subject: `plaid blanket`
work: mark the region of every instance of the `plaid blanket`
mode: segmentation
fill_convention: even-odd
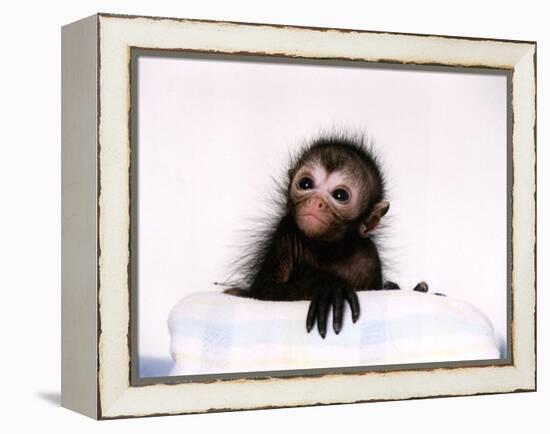
[[[308,334],[304,325],[309,305],[308,301],[288,302],[269,302],[236,297],[216,292],[198,292],[183,298],[171,311],[168,322],[171,338],[171,353],[175,363],[170,375],[188,375],[218,373],[317,368],[495,359],[500,357],[492,325],[485,315],[469,303],[451,298],[403,290],[363,291],[358,293],[361,306],[361,315],[356,324],[352,323],[348,306],[346,306],[343,328],[339,335],[334,334],[330,317],[328,334],[323,340],[315,328]]]

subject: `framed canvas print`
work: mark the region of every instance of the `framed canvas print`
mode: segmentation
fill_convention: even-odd
[[[532,42],[99,14],[65,26],[62,31],[62,405],[97,419],[526,391],[536,390],[535,289],[536,223],[536,44]]]

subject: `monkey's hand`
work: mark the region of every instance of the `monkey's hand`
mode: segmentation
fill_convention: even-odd
[[[317,320],[318,330],[322,338],[325,338],[327,330],[327,317],[331,304],[333,308],[333,330],[338,335],[342,328],[343,314],[345,301],[349,302],[353,322],[355,323],[359,317],[360,311],[360,304],[355,290],[346,286],[339,282],[331,281],[326,281],[316,286],[309,308],[306,321],[307,332],[309,333]]]

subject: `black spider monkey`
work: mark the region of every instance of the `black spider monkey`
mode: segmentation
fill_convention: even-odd
[[[400,289],[394,282],[382,282],[382,265],[372,232],[389,210],[390,205],[385,196],[385,184],[379,161],[362,137],[340,134],[322,136],[305,147],[291,164],[283,194],[285,198],[281,215],[275,224],[256,245],[247,265],[243,282],[225,292],[229,294],[264,300],[311,300],[306,321],[308,333],[317,321],[319,334],[324,338],[326,334],[328,310],[333,306],[333,328],[336,334],[341,331],[345,300],[350,304],[353,323],[359,318],[360,308],[356,290]],[[424,281],[415,286],[415,290],[425,292],[429,289]]]

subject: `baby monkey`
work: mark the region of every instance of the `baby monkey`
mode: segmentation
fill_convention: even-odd
[[[400,288],[391,281],[383,285],[381,260],[372,233],[389,210],[390,204],[385,197],[384,179],[378,160],[362,138],[344,135],[331,135],[318,138],[303,149],[291,164],[284,192],[281,214],[271,229],[264,234],[256,244],[245,268],[244,281],[235,288],[227,289],[225,293],[263,300],[311,300],[306,320],[306,328],[309,333],[316,322],[320,335],[325,338],[327,330],[328,309],[333,308],[333,328],[336,335],[341,331],[345,303],[349,303],[353,323],[360,317],[360,306],[356,291]]]

